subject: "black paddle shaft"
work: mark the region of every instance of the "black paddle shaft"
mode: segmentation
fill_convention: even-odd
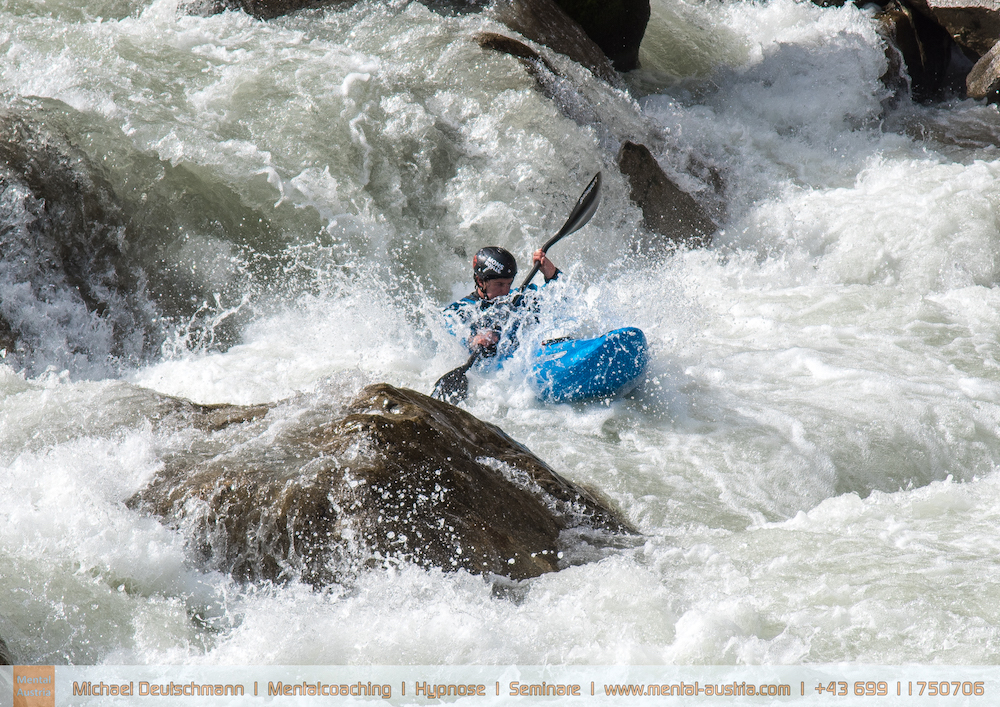
[[[597,209],[600,202],[601,175],[600,171],[591,181],[581,195],[567,220],[557,234],[547,241],[542,247],[543,253],[564,237],[578,230],[588,223]],[[466,399],[468,393],[468,385],[467,372],[483,354],[483,349],[477,349],[463,365],[448,372],[437,381],[431,396],[437,399],[454,404]],[[520,287],[520,292],[515,299],[516,303],[538,270],[539,266],[536,262]]]

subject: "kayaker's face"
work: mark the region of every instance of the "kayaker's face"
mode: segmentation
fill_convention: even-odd
[[[489,300],[509,294],[513,282],[513,278],[499,278],[485,281],[483,285],[485,299]]]

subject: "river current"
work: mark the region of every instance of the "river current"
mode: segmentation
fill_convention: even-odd
[[[5,352],[0,375],[0,634],[21,661],[43,664],[604,664],[997,663],[1000,640],[996,577],[1000,569],[1000,219],[1000,116],[995,106],[960,100],[920,106],[880,82],[888,62],[870,10],[791,2],[655,0],[638,70],[612,88],[561,56],[551,60],[569,80],[559,101],[546,96],[514,58],[481,50],[473,35],[503,29],[485,16],[395,0],[308,11],[264,23],[234,12],[208,17],[185,14],[174,0],[4,0],[0,5],[0,107],[37,115],[59,112],[80,150],[124,184],[137,163],[175,177],[182,186],[158,194],[160,213],[199,211],[164,257],[201,299],[135,345],[116,343],[63,292],[31,300],[20,288],[16,267],[3,269],[0,300],[32,318],[36,347],[30,357]],[[566,274],[544,292],[541,337],[639,326],[650,340],[652,358],[646,383],[629,398],[585,405],[542,405],[524,382],[524,359],[493,375],[474,374],[466,409],[505,430],[569,479],[601,490],[643,533],[636,545],[613,549],[580,548],[567,569],[524,582],[512,599],[479,576],[406,567],[365,572],[353,584],[320,592],[302,584],[241,585],[192,561],[183,534],[124,505],[170,457],[198,445],[220,455],[267,448],[279,428],[317,409],[336,409],[367,383],[383,381],[427,392],[465,353],[441,322],[440,308],[471,290],[469,259],[482,244],[507,246],[522,262],[563,223],[583,187],[598,170],[604,174],[603,202],[592,222],[549,252]],[[614,156],[625,137],[645,137],[663,166],[706,207],[721,226],[710,249],[669,252],[650,247]],[[285,401],[265,428],[214,434],[152,422],[159,393],[211,404]],[[211,230],[216,208],[230,203],[259,226]],[[6,205],[4,233],[21,217]]]

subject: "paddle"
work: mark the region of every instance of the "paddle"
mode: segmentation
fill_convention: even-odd
[[[578,230],[587,224],[597,209],[600,201],[601,173],[597,173],[582,193],[567,220],[557,234],[550,239],[540,249],[545,252],[564,237]],[[467,361],[461,366],[448,372],[437,381],[431,397],[454,404],[463,401],[468,396],[468,383],[467,372],[483,354],[483,349],[481,348],[473,352]],[[514,299],[513,305],[518,304],[530,282],[540,268],[536,262],[520,286],[518,295]]]

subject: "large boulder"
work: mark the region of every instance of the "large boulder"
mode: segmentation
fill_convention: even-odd
[[[633,142],[624,142],[618,156],[619,168],[629,181],[631,200],[642,209],[644,226],[656,236],[652,243],[642,246],[645,251],[677,248],[677,246],[698,247],[709,245],[717,227],[691,195],[681,190],[665,172],[647,147]]]
[[[618,71],[627,72],[639,67],[639,50],[651,13],[649,0],[557,0],[560,7],[583,28],[586,33],[601,49]]]
[[[978,57],[987,53],[1000,36],[1000,0],[906,0],[909,5],[922,14],[934,20],[952,36],[957,44]]]
[[[561,532],[575,527],[607,533],[633,532],[626,522],[589,492],[566,481],[533,454],[498,429],[453,406],[412,391],[381,384],[365,388],[337,419],[326,419],[314,426],[291,429],[271,443],[268,453],[169,463],[150,485],[130,500],[130,505],[159,515],[191,533],[192,543],[207,563],[242,580],[279,580],[295,578],[320,586],[341,580],[366,566],[399,562],[524,579],[560,568]],[[223,421],[239,419],[238,407],[211,411]]]
[[[533,42],[546,46],[588,68],[595,76],[611,82],[617,81],[616,71],[603,51],[588,35],[580,25],[575,21],[553,0],[498,0],[490,10],[494,18]]]

